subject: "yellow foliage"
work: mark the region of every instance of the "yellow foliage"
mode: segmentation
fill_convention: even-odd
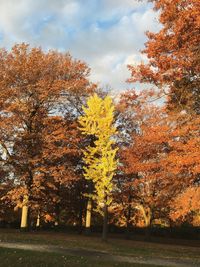
[[[117,163],[116,156],[117,148],[112,148],[115,142],[112,135],[116,134],[116,129],[113,125],[114,119],[114,106],[110,97],[108,96],[102,99],[95,94],[95,95],[89,98],[87,103],[87,107],[83,107],[84,112],[85,114],[79,118],[80,128],[84,135],[95,135],[95,140],[93,145],[88,147],[83,151],[84,155],[84,161],[86,165],[84,174],[86,179],[92,180],[95,186],[95,194],[92,198],[96,199],[98,204],[102,203],[110,206],[112,199],[111,195],[112,195],[113,186],[112,179],[115,171],[117,167]]]

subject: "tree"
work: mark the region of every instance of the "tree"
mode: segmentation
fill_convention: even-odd
[[[184,189],[180,194],[178,194],[172,203],[172,206],[170,214],[172,220],[176,222],[176,221],[181,222],[185,221],[188,215],[192,215],[192,217],[195,215],[199,215],[200,213],[200,187],[198,186],[192,185],[194,186],[188,186],[190,187]]]
[[[169,206],[168,202],[171,200],[170,187],[171,179],[168,178],[165,167],[165,160],[168,154],[168,145],[170,128],[166,123],[165,117],[163,111],[153,106],[143,107],[143,114],[140,112],[140,121],[137,122],[140,126],[138,132],[132,134],[132,138],[130,146],[121,150],[122,165],[122,169],[126,176],[129,178],[124,185],[123,194],[125,194],[123,198],[126,202],[126,192],[131,191],[131,199],[130,204],[135,213],[139,213],[144,223],[143,224],[146,228],[146,236],[149,237],[150,232],[150,228],[155,219],[160,219],[167,218],[169,211]]]
[[[67,99],[69,92],[83,92],[85,89],[85,95],[93,87],[88,80],[89,69],[85,63],[77,60],[73,60],[69,54],[64,54],[54,51],[44,52],[39,48],[30,48],[27,44],[14,45],[10,52],[3,50],[0,51],[0,85],[1,91],[0,95],[1,111],[1,126],[0,133],[1,155],[1,159],[7,164],[12,167],[12,175],[16,181],[16,186],[10,195],[15,196],[15,201],[19,203],[23,193],[30,210],[38,206],[43,194],[46,175],[45,170],[43,154],[46,143],[45,136],[43,135],[45,127],[48,127],[46,123],[52,113],[56,113],[63,102]],[[27,226],[27,215],[24,225]]]
[[[171,202],[171,210],[170,215],[173,220],[181,219],[184,220],[188,214],[194,211],[198,213],[199,207],[198,203],[199,181],[199,162],[196,157],[199,152],[199,131],[200,97],[200,69],[199,65],[200,53],[199,45],[200,39],[200,15],[199,2],[195,0],[183,1],[185,0],[152,0],[155,10],[159,11],[159,21],[163,27],[156,33],[147,32],[148,41],[145,45],[146,47],[142,52],[148,56],[147,64],[142,63],[137,66],[129,66],[131,73],[131,77],[128,82],[136,82],[149,83],[159,88],[159,96],[163,95],[167,96],[167,107],[168,125],[170,126],[171,136],[168,141],[169,151],[163,165],[166,174],[171,177],[171,185],[168,190],[174,193],[174,197]]]
[[[103,240],[107,239],[108,206],[112,203],[112,197],[113,185],[112,181],[114,173],[117,167],[117,162],[115,158],[117,150],[117,148],[112,148],[115,143],[113,137],[116,133],[116,129],[113,125],[114,119],[114,106],[110,97],[108,96],[102,99],[95,94],[95,95],[89,98],[87,103],[87,107],[83,107],[84,112],[85,114],[79,118],[80,128],[84,135],[94,135],[95,139],[94,144],[87,147],[84,152],[84,160],[86,165],[84,169],[85,171],[84,175],[86,179],[93,181],[95,189],[95,193],[93,197],[96,201],[99,209],[103,208],[104,223],[103,226]]]
[[[119,152],[120,160],[120,172],[118,176],[117,183],[119,191],[114,201],[116,205],[115,209],[119,216],[129,222],[134,223],[134,210],[139,211],[147,227],[157,219],[162,219],[170,223],[173,221],[183,221],[188,216],[193,213],[198,214],[199,210],[198,194],[199,192],[199,175],[200,171],[198,158],[199,152],[199,130],[200,120],[199,115],[188,114],[185,111],[180,113],[174,112],[167,112],[165,107],[160,108],[150,104],[149,93],[138,96],[134,96],[134,92],[128,92],[122,95],[119,105],[121,111],[119,124],[123,124],[118,127],[123,129],[122,134],[128,137],[121,147]],[[123,116],[126,119],[124,124]],[[125,129],[128,124],[128,131]]]
[[[174,175],[177,179],[173,182],[173,186],[177,188],[177,192],[174,198],[171,203],[171,210],[170,214],[172,219],[175,220],[184,221],[187,216],[194,212],[199,212],[200,210],[199,200],[200,180],[200,164],[199,160],[200,146],[199,130],[200,132],[200,116],[198,115],[195,116],[184,112],[180,114],[174,114],[174,117],[170,116],[171,125],[173,125],[172,136],[170,143],[171,150],[168,155],[166,162],[166,167],[168,171]]]
[[[116,106],[116,114],[117,136],[117,145],[119,148],[118,159],[119,157],[119,167],[115,176],[114,182],[116,189],[113,196],[113,220],[120,226],[126,226],[127,238],[131,237],[130,236],[130,228],[134,221],[134,209],[132,205],[133,192],[132,182],[138,174],[129,174],[123,170],[123,162],[122,153],[123,150],[132,146],[132,135],[137,133],[139,129],[139,125],[140,121],[138,115],[141,108],[141,102],[142,94],[136,94],[135,90],[130,90],[121,94],[120,99]]]
[[[200,39],[200,16],[199,1],[193,0],[150,0],[153,2],[155,10],[159,11],[159,22],[161,23],[162,27],[160,31],[156,33],[147,32],[148,41],[147,41],[145,50],[142,52],[148,56],[148,63],[135,66],[128,66],[132,73],[129,82],[134,82],[136,81],[148,83],[158,86],[162,93],[165,92],[168,96],[168,108],[171,110],[183,110],[200,112],[200,74],[200,65],[199,67],[200,51],[199,45]]]
[[[61,116],[49,116],[45,122],[46,126],[43,131],[44,143],[42,159],[42,164],[43,168],[42,171],[45,177],[43,185],[43,199],[44,199],[42,208],[44,212],[48,213],[54,221],[56,225],[60,225],[65,219],[65,221],[69,220],[65,214],[74,214],[74,198],[80,204],[77,187],[82,177],[77,171],[78,162],[81,155],[78,145],[82,140],[79,132],[77,128],[77,122],[72,118],[65,118]],[[72,195],[76,192],[76,196]],[[70,220],[74,220],[74,216]]]

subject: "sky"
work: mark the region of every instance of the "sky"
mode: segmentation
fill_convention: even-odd
[[[90,77],[91,81],[98,83],[102,87],[109,87],[115,92],[121,92],[131,87],[125,81],[131,76],[127,68],[127,64],[136,64],[146,60],[145,56],[140,53],[143,48],[146,40],[145,31],[158,31],[159,27],[157,15],[153,10],[151,4],[146,1],[128,0],[25,0],[0,0],[0,47],[4,47],[10,49],[14,44],[23,42],[28,43],[32,46],[40,46],[45,50],[52,49],[56,49],[63,52],[68,52],[75,58],[85,61],[91,69],[91,73]]]

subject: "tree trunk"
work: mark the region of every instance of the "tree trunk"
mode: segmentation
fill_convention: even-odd
[[[60,202],[57,202],[55,206],[55,220],[54,225],[56,229],[58,229],[60,225]]]
[[[29,229],[28,228],[28,197],[26,194],[23,198],[22,210],[21,219],[21,225],[20,227],[22,231]]]
[[[107,241],[108,229],[108,208],[107,204],[104,204],[103,211],[104,215],[103,216],[103,226],[102,239],[103,241]]]
[[[79,210],[79,214],[78,221],[79,221],[78,228],[78,233],[81,234],[83,229],[83,199],[81,199],[80,202]]]
[[[36,224],[36,229],[39,229],[40,227],[40,213],[38,211],[38,214]]]
[[[145,224],[145,238],[146,240],[150,240],[151,232],[151,228],[152,216],[152,212],[150,208],[151,207],[144,208],[144,206],[140,204],[140,205],[137,206],[137,207],[141,212],[143,216]]]
[[[128,212],[126,218],[126,234],[125,234],[127,239],[130,239],[130,230],[131,222],[130,224],[131,216],[131,206],[129,203],[128,208]]]
[[[86,213],[86,221],[85,230],[85,234],[89,235],[91,232],[91,215],[92,207],[92,203],[91,199],[88,199]]]
[[[150,240],[151,238],[151,230],[152,214],[150,209],[149,207],[145,213],[145,222],[146,226],[145,231],[145,238],[146,240]]]

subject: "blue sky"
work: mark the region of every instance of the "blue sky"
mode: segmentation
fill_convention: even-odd
[[[128,86],[124,81],[129,77],[129,73],[127,69],[127,64],[136,64],[141,61],[146,61],[145,57],[139,52],[144,46],[146,38],[144,32],[148,30],[153,31],[157,31],[159,27],[157,20],[157,15],[153,10],[151,5],[147,1],[125,0],[23,0],[0,0],[0,46],[8,49],[16,43],[25,42],[31,44],[31,46],[40,46],[45,50],[52,49],[56,49],[60,51],[67,51],[74,57],[86,61],[91,68],[91,80],[95,82],[99,82],[101,86],[109,85],[115,92],[125,90]]]

